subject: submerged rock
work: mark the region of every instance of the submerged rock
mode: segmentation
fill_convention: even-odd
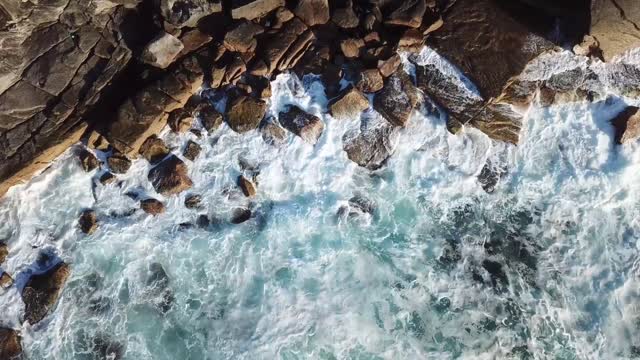
[[[488,159],[477,178],[478,181],[484,190],[488,193],[492,193],[502,176],[506,174],[506,169],[495,165]]]
[[[615,141],[619,144],[623,144],[634,141],[640,137],[640,108],[633,106],[629,106],[615,117],[611,122],[615,129]]]
[[[313,115],[306,112],[293,104],[286,112],[279,112],[279,120],[283,127],[301,138],[306,142],[310,144],[316,144],[322,134],[324,128],[324,124],[319,117]]]
[[[99,179],[100,183],[104,186],[105,186],[109,184],[114,183],[117,179],[115,175],[109,172],[105,172]]]
[[[340,94],[334,99],[330,101],[329,106],[331,115],[337,119],[348,119],[359,118],[360,114],[369,107],[369,100],[358,90],[352,86],[348,86],[347,88],[340,92]]]
[[[68,264],[62,262],[42,274],[34,275],[28,281],[22,292],[22,298],[25,304],[25,320],[33,325],[41,321],[55,306],[71,271]]]
[[[154,165],[158,163],[168,155],[169,155],[170,151],[163,140],[159,138],[154,134],[146,139],[139,149],[139,154],[143,156],[150,164]]]
[[[251,218],[252,214],[251,210],[250,210],[246,208],[235,208],[232,212],[231,223],[234,224],[240,224],[247,221]]]
[[[149,171],[148,178],[157,192],[164,195],[171,195],[179,193],[190,188],[193,184],[188,175],[188,170],[186,164],[175,155],[171,155]]]
[[[21,340],[20,336],[17,331],[9,328],[0,328],[0,359],[13,360],[18,360],[22,352]]]
[[[150,198],[151,199],[146,199],[141,201],[140,204],[142,210],[148,214],[155,215],[161,214],[165,212],[165,206],[163,203],[156,199]]]
[[[375,96],[373,106],[380,114],[394,126],[404,127],[408,121],[417,103],[418,99],[417,90],[406,73],[400,70],[389,78],[382,91]]]
[[[86,210],[82,212],[78,222],[80,229],[82,232],[89,235],[94,233],[98,227],[97,220],[97,213],[93,210]]]
[[[201,195],[193,194],[187,196],[184,203],[186,208],[191,209],[198,209],[202,207],[201,203],[202,201]]]
[[[111,339],[105,335],[98,335],[92,339],[91,346],[91,351],[93,354],[95,359],[119,360],[123,358],[125,350],[125,347],[120,343]]]
[[[99,162],[95,155],[86,149],[82,149],[78,154],[78,158],[82,167],[85,172],[90,172],[94,170],[99,167]]]
[[[149,276],[147,279],[147,286],[151,287],[151,291],[155,298],[153,301],[154,305],[159,309],[162,314],[166,314],[172,308],[175,298],[172,291],[169,287],[170,280],[163,266],[159,263],[151,263],[149,267]]]
[[[196,161],[195,160],[199,155],[202,149],[200,145],[195,142],[191,140],[190,139],[187,143],[183,152],[183,156],[188,159],[192,161]]]
[[[255,186],[250,180],[245,177],[241,175],[242,176],[239,176],[237,181],[243,193],[246,197],[252,197],[256,195],[256,190]]]

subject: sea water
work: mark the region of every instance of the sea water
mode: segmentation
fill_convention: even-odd
[[[471,127],[454,136],[446,131],[445,116],[424,97],[397,139],[397,149],[384,168],[372,173],[349,161],[342,147],[342,135],[366,121],[380,121],[379,115],[370,108],[358,118],[338,120],[328,115],[324,87],[317,77],[282,74],[274,80],[269,112],[274,115],[292,103],[321,118],[326,128],[315,147],[290,134],[284,146],[268,145],[257,131],[237,135],[225,125],[199,139],[193,134],[162,133],[162,137],[178,154],[190,138],[204,147],[196,162],[186,161],[194,187],[176,197],[156,194],[146,176],[151,166],[144,160],[135,160],[129,172],[112,185],[95,185],[96,173],[84,173],[70,149],[30,183],[12,188],[0,203],[0,238],[9,243],[10,255],[3,268],[16,278],[16,285],[0,294],[0,324],[21,330],[24,351],[29,359],[91,359],[97,338],[122,344],[124,359],[530,359],[630,359],[640,346],[640,242],[640,151],[638,143],[616,146],[610,119],[631,100],[613,96],[598,103],[574,103],[545,108],[533,107],[526,113],[518,147],[495,142]],[[71,264],[72,273],[54,310],[35,327],[22,322],[24,307],[19,294],[30,274],[44,271],[36,261],[43,252]],[[152,262],[162,264],[174,297],[171,308],[164,313],[158,306],[158,296],[148,281]],[[506,170],[494,192],[484,192],[476,177],[487,162]],[[90,207],[98,212],[99,229],[92,235],[81,234],[76,223],[81,211]],[[166,204],[167,212],[154,217],[139,210],[138,199],[155,196]],[[235,183],[240,174],[256,179],[257,196],[248,200]],[[254,216],[245,223],[234,225],[229,220],[236,207],[250,207]],[[202,195],[202,209],[187,209],[183,202],[190,193]],[[371,205],[372,211],[359,211],[348,202],[354,197]],[[486,269],[497,262],[504,275],[492,276]],[[198,227],[197,218],[205,214],[211,222]]]

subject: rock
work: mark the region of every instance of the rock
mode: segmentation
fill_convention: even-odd
[[[171,310],[175,298],[169,286],[170,280],[166,272],[160,263],[151,263],[149,267],[149,276],[147,280],[147,286],[151,288],[152,294],[157,297],[154,300],[154,305],[159,309],[162,314],[165,314]]]
[[[252,93],[257,97],[263,99],[271,97],[272,93],[271,88],[271,84],[268,78],[263,76],[255,76],[248,74],[246,74],[240,83],[250,87]]]
[[[95,131],[92,131],[88,138],[86,143],[89,148],[92,149],[101,151],[105,152],[109,150],[110,145],[106,138],[99,133]]]
[[[374,109],[380,113],[385,119],[395,126],[404,127],[408,121],[418,100],[417,90],[411,81],[408,75],[400,70],[389,78],[383,90],[375,96],[373,104]]]
[[[285,24],[279,32],[272,34],[264,39],[258,51],[260,58],[264,61],[267,66],[267,73],[271,73],[277,70],[285,70],[293,67],[309,47],[312,41],[315,37],[314,33],[298,18],[294,18]]]
[[[18,360],[22,353],[21,339],[17,331],[7,328],[0,328],[0,359],[13,360]]]
[[[361,195],[354,195],[349,201],[350,206],[357,209],[363,213],[374,215],[375,211],[376,211],[377,205],[374,201],[365,197]]]
[[[422,32],[418,29],[409,29],[404,32],[402,36],[398,42],[398,50],[404,51],[419,52],[425,43],[425,38]]]
[[[184,46],[180,40],[174,36],[165,32],[161,34],[149,43],[144,50],[142,56],[142,60],[146,63],[159,68],[165,69],[175,61],[179,53],[183,50]]]
[[[308,26],[310,27],[327,23],[330,17],[329,6],[328,0],[299,0],[297,6],[292,12],[297,16]]]
[[[210,226],[211,222],[208,216],[204,214],[202,214],[198,216],[196,220],[196,225],[201,228],[207,228]]]
[[[348,38],[340,41],[340,46],[343,53],[346,58],[356,58],[359,56],[361,49],[365,46],[365,42],[361,39],[352,38]]]
[[[350,85],[342,91],[340,93],[335,99],[332,99],[329,103],[330,112],[333,117],[337,119],[352,119],[359,118],[360,114],[369,107],[369,100],[357,89]]]
[[[185,198],[185,207],[189,209],[198,209],[202,207],[201,203],[202,199],[200,195],[194,194],[190,195]]]
[[[148,178],[157,192],[164,195],[171,195],[179,193],[190,188],[193,184],[188,175],[188,170],[184,162],[174,155],[171,155],[149,171]]]
[[[235,224],[239,224],[247,221],[251,218],[252,214],[250,209],[245,208],[235,208],[232,213],[231,222],[231,223]]]
[[[204,17],[214,13],[218,13],[222,11],[222,1],[214,0],[160,0],[162,15],[167,22],[178,28],[187,27],[196,27],[198,21]]]
[[[385,24],[392,25],[405,26],[414,28],[418,28],[422,25],[422,20],[426,10],[426,4],[425,0],[408,0],[398,3],[401,5],[391,13],[385,20]]]
[[[243,193],[246,197],[252,197],[256,195],[256,189],[254,184],[249,180],[245,177],[241,175],[242,176],[239,176],[237,181]]]
[[[105,172],[99,179],[100,183],[104,186],[113,183],[117,180],[116,176],[109,172]]]
[[[602,52],[600,48],[600,44],[596,38],[590,35],[585,35],[582,42],[579,44],[574,46],[573,50],[576,55],[589,57],[593,57],[604,60]]]
[[[4,289],[8,289],[9,288],[13,285],[14,281],[13,279],[8,273],[4,272],[0,275],[0,288]],[[0,354],[2,353],[0,350]],[[0,342],[1,344],[1,340]]]
[[[347,0],[344,5],[344,7],[335,8],[331,17],[332,22],[336,24],[339,27],[345,29],[352,29],[358,26],[359,22],[359,18],[353,9],[352,0]]]
[[[200,145],[191,140],[190,139],[187,143],[183,152],[183,156],[188,159],[192,161],[195,161],[202,149]]]
[[[95,211],[91,210],[86,210],[82,212],[82,213],[79,219],[79,224],[80,230],[84,233],[89,235],[94,233],[98,227],[97,220],[97,215]]]
[[[250,21],[245,20],[240,22],[235,28],[225,34],[223,45],[230,51],[239,52],[246,52],[255,50],[257,43],[255,36],[264,32],[264,30],[261,26]]]
[[[483,260],[482,267],[489,273],[493,288],[500,288],[508,286],[508,277],[504,271],[501,263],[490,260]]]
[[[590,33],[599,43],[599,47],[602,51],[602,55],[605,60],[609,61],[614,57],[627,51],[634,48],[640,47],[640,8],[635,0],[594,0],[591,4],[591,28]]]
[[[280,7],[275,11],[274,18],[274,24],[270,27],[273,29],[280,29],[281,27],[295,16],[290,10],[284,7]]]
[[[382,89],[384,85],[384,80],[378,69],[367,69],[360,73],[357,81],[355,86],[361,91],[365,93],[373,93],[378,91]]]
[[[125,351],[124,346],[121,344],[108,338],[107,336],[103,335],[98,335],[92,339],[91,346],[91,350],[94,359],[102,359],[117,360],[121,360]]]
[[[286,143],[287,138],[287,134],[285,129],[275,123],[275,120],[271,120],[264,122],[260,130],[264,141],[271,145],[278,146]]]
[[[243,18],[251,20],[259,18],[280,7],[285,6],[285,0],[231,0],[231,14],[233,19],[239,19]]]
[[[360,129],[349,130],[343,137],[343,148],[346,153],[348,158],[360,166],[370,170],[376,170],[382,167],[395,150],[397,141],[397,128],[393,126],[379,116],[374,117],[366,116],[363,120],[363,124]]]
[[[227,107],[225,117],[227,123],[234,132],[242,133],[256,129],[260,123],[266,112],[267,106],[264,101],[243,95],[240,95],[231,100]]]
[[[178,109],[171,112],[168,118],[168,124],[172,131],[178,133],[183,133],[189,130],[193,123],[193,118],[190,113],[183,109]]]
[[[143,211],[148,214],[155,215],[161,214],[165,212],[165,205],[157,199],[150,198],[141,201],[140,206]]]
[[[25,310],[24,315],[25,319],[29,324],[34,325],[42,320],[55,306],[71,271],[69,265],[62,262],[42,274],[34,275],[30,278],[22,291],[22,298],[25,304]]]
[[[630,106],[621,112],[611,121],[615,131],[615,142],[619,144],[625,144],[634,141],[640,137],[640,109],[634,106]]]
[[[499,181],[502,177],[507,172],[505,168],[496,166],[488,159],[477,178],[478,181],[484,190],[488,193],[492,193]]]
[[[0,264],[4,263],[9,253],[8,246],[5,244],[0,243]]]
[[[81,166],[85,172],[90,172],[94,170],[99,167],[99,162],[97,158],[96,158],[94,154],[86,149],[82,149],[79,154],[78,157],[80,161]]]
[[[199,104],[196,108],[194,112],[194,116],[200,120],[200,122],[205,130],[210,133],[214,131],[219,128],[223,121],[223,116],[209,102],[204,102]]]
[[[113,153],[107,160],[109,167],[113,173],[119,174],[123,174],[128,171],[132,164],[130,160],[123,154],[119,153]]]
[[[306,142],[312,144],[316,144],[324,129],[324,124],[318,117],[305,112],[297,106],[293,105],[285,112],[279,112],[279,120],[283,127],[301,138]]]
[[[390,76],[397,71],[401,63],[401,58],[397,53],[385,60],[378,60],[378,69],[383,77],[386,78]]]
[[[142,145],[139,150],[139,154],[143,156],[150,164],[154,165],[158,163],[168,155],[169,155],[170,151],[162,139],[159,138],[155,135],[151,135],[153,136],[148,137]]]
[[[208,34],[204,33],[196,28],[181,35],[180,40],[184,46],[182,50],[177,56],[180,57],[187,55],[203,47],[207,44],[211,42],[213,38]]]

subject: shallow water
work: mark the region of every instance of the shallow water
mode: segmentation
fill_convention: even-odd
[[[150,165],[138,159],[119,185],[91,187],[95,173],[84,173],[70,151],[26,185],[13,188],[0,205],[0,239],[7,239],[11,252],[4,269],[15,276],[18,285],[0,295],[0,324],[20,329],[28,359],[90,359],[94,339],[109,339],[124,345],[124,359],[602,359],[631,358],[634,345],[640,349],[640,262],[638,258],[640,224],[640,152],[636,143],[616,147],[608,119],[624,107],[625,100],[613,97],[605,102],[529,109],[518,148],[494,142],[470,127],[457,136],[447,133],[441,114],[422,104],[398,139],[398,149],[384,169],[371,173],[349,161],[342,149],[342,134],[360,124],[359,119],[337,120],[326,114],[327,100],[318,79],[280,75],[273,84],[272,114],[291,103],[321,117],[327,127],[315,148],[291,135],[285,147],[268,146],[257,131],[238,136],[225,126],[199,140],[204,150],[194,163],[187,161],[194,188],[176,197],[156,195],[146,177]],[[43,251],[70,263],[73,271],[55,311],[34,327],[21,323],[23,308],[19,293],[30,273],[44,270],[34,263]],[[158,290],[148,283],[150,264],[159,262],[167,272],[174,299],[172,307],[163,314]],[[485,193],[475,178],[487,161],[510,169],[492,194]],[[138,203],[124,194],[132,192],[161,199],[167,206],[167,213],[153,218],[138,210]],[[89,237],[77,230],[77,217],[84,208],[96,209],[101,228]],[[234,182],[240,173],[257,177],[258,196],[248,201]],[[375,203],[373,214],[355,211],[350,216],[339,210],[354,196]],[[228,223],[232,210],[239,206],[251,206],[254,217],[238,226]],[[163,134],[164,139],[179,152],[192,134]],[[204,209],[191,211],[183,206],[186,195],[198,193],[203,197]],[[179,225],[196,223],[201,213],[213,220],[209,227]],[[380,120],[371,108],[361,116],[368,121]],[[487,270],[498,267],[505,273],[492,276]]]

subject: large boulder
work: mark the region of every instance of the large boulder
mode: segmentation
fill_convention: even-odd
[[[297,5],[293,12],[297,16],[309,26],[321,25],[327,23],[330,17],[329,5],[328,0],[299,0]]]
[[[360,166],[370,170],[376,170],[384,166],[389,157],[393,154],[397,145],[398,132],[398,128],[394,126],[376,114],[365,113],[360,128],[348,131],[343,137],[343,148],[346,153],[348,158]]]
[[[360,91],[352,86],[349,86],[340,92],[338,96],[330,101],[329,106],[330,112],[333,117],[337,119],[352,119],[359,118],[360,114],[369,107],[369,101],[367,97],[363,95]]]
[[[385,19],[385,24],[394,25],[416,28],[420,27],[427,7],[425,0],[408,0],[406,1],[399,2],[399,6]]]
[[[21,340],[19,335],[17,331],[9,328],[0,328],[0,359],[13,360],[18,360],[22,352]]]
[[[291,105],[287,111],[279,113],[279,120],[283,127],[301,138],[306,142],[312,144],[316,144],[324,129],[324,124],[320,118],[306,112],[294,105]]]
[[[236,132],[241,133],[256,129],[265,115],[267,108],[267,104],[262,100],[244,95],[239,95],[230,100],[226,110],[225,117],[226,121],[230,128]]]
[[[41,321],[55,306],[66,282],[70,274],[70,267],[67,263],[62,262],[42,274],[34,275],[30,278],[22,291],[22,298],[25,304],[25,313],[24,317],[26,321],[33,325]]]
[[[81,231],[86,234],[93,234],[97,230],[98,226],[97,219],[97,215],[95,211],[89,209],[82,212],[78,221],[78,225]]]
[[[621,54],[630,49],[640,47],[640,6],[636,0],[592,0],[591,25],[591,35],[597,39],[600,49],[605,60],[609,61],[615,56]]]
[[[263,42],[257,52],[258,57],[266,64],[266,72],[271,73],[277,70],[282,71],[291,68],[297,64],[297,63],[311,45],[312,41],[315,39],[315,35],[299,18],[294,18],[285,24],[280,31],[272,34],[268,37],[264,38]]]
[[[238,177],[238,184],[240,187],[243,193],[246,197],[251,197],[255,196],[257,191],[256,190],[255,185],[250,180],[245,177],[241,175],[241,176]]]
[[[148,178],[157,192],[164,195],[170,195],[179,193],[190,188],[193,184],[188,175],[188,170],[184,162],[174,155],[171,155],[149,171]]]
[[[617,115],[612,121],[612,123],[615,129],[615,141],[619,144],[624,144],[640,138],[640,108],[633,106],[629,106]]]
[[[408,75],[400,70],[388,79],[382,91],[375,95],[373,105],[374,109],[380,113],[385,119],[395,126],[404,127],[408,121],[417,103],[418,99],[417,89],[416,89]]]
[[[183,49],[184,45],[179,39],[172,35],[165,32],[159,35],[146,46],[142,55],[142,60],[146,63],[159,68],[164,69],[172,64]]]
[[[224,41],[224,45],[229,51],[242,52],[246,52],[255,50],[257,43],[255,36],[264,32],[264,29],[259,25],[250,21],[245,20],[240,22],[235,28],[225,34]]]
[[[164,159],[170,152],[169,148],[168,148],[163,140],[157,137],[157,135],[152,135],[144,141],[139,150],[140,155],[142,155],[150,164],[154,165],[158,163]]]
[[[150,199],[145,199],[140,202],[140,206],[143,211],[148,214],[153,215],[158,215],[164,213],[166,210],[165,206],[162,202],[158,200],[153,198],[148,198]]]

